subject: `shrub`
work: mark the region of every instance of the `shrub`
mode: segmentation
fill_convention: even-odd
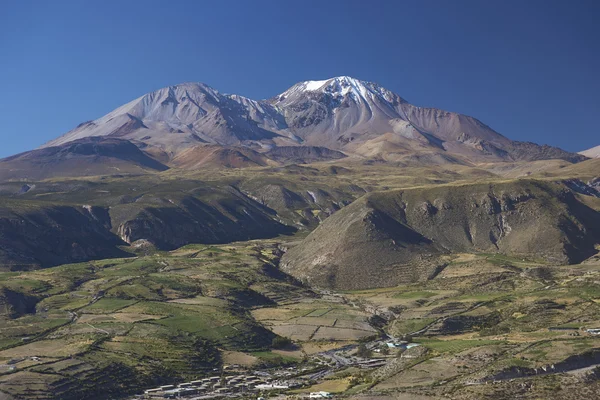
[[[288,337],[277,336],[272,339],[272,348],[277,349],[281,349],[286,348],[292,345],[292,341]]]
[[[359,357],[363,358],[367,358],[371,357],[371,350],[368,349],[364,343],[361,343],[358,347],[356,355]]]

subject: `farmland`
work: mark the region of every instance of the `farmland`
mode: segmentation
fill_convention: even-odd
[[[51,391],[66,399],[90,395],[111,396],[137,392],[142,388],[171,381],[196,378],[227,363],[265,366],[300,361],[304,352],[272,350],[271,341],[278,335],[289,336],[300,342],[311,342],[316,331],[327,328],[318,337],[320,343],[356,340],[376,332],[366,321],[369,314],[344,304],[337,298],[324,296],[304,287],[276,269],[279,252],[275,241],[257,241],[214,246],[190,245],[171,252],[159,252],[147,255],[66,265],[37,271],[0,274],[1,313],[0,338],[0,363],[10,366],[0,370],[0,390],[14,397],[45,398]],[[106,389],[102,394],[95,391],[99,385]]]
[[[576,370],[600,363],[594,354],[600,349],[600,337],[587,333],[585,329],[600,327],[600,293],[597,289],[600,265],[593,263],[555,267],[485,254],[459,254],[449,258],[448,266],[433,280],[385,288],[339,292],[309,288],[279,270],[280,239],[214,245],[189,245],[170,252],[159,251],[149,254],[131,254],[131,257],[66,265],[35,271],[2,273],[0,279],[3,307],[0,334],[1,391],[15,398],[43,399],[51,392],[69,400],[94,393],[95,398],[110,398],[167,383],[196,379],[232,364],[248,370],[293,364],[306,369],[327,368],[290,395],[322,390],[358,397],[413,396],[432,400],[451,394],[457,399],[474,399],[494,391],[513,393],[516,385],[502,376],[513,376],[517,367],[525,374],[553,365]],[[530,396],[544,396],[546,388],[555,388],[557,383],[576,393],[587,373],[578,374],[555,373],[520,377],[522,382],[538,382]],[[421,350],[404,359],[402,348],[381,353],[386,341],[411,340]],[[366,343],[374,360],[384,360],[375,368],[356,368],[363,359],[355,357],[358,343]],[[274,337],[289,337],[294,343],[285,349],[273,349]],[[483,384],[492,378],[499,383],[490,386]],[[100,395],[95,388],[106,388]]]

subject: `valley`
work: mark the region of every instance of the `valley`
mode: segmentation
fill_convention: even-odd
[[[555,147],[511,140],[473,117],[414,105],[377,84],[344,76],[321,81],[303,81],[269,100],[258,100],[222,93],[202,83],[187,83],[155,90],[38,148],[0,160],[0,400],[184,398],[341,398],[372,400],[497,399],[536,399],[559,395],[566,399],[594,398],[600,387],[600,161],[592,150],[578,155]]]
[[[190,245],[171,251],[67,265],[33,271],[0,273],[3,326],[0,330],[0,390],[6,398],[116,398],[161,386],[176,393],[169,385],[215,377],[222,382],[239,375],[259,375],[258,389],[223,388],[210,396],[278,393],[293,396],[323,391],[350,398],[440,398],[475,399],[483,396],[537,398],[557,389],[571,399],[597,389],[593,368],[600,364],[600,337],[593,333],[600,325],[599,262],[592,260],[582,264],[550,267],[538,261],[517,259],[495,254],[455,254],[449,258],[447,267],[431,280],[385,288],[335,292],[311,289],[278,269],[277,263],[287,239],[273,239],[217,245]],[[210,392],[212,386],[184,386],[192,399]],[[273,340],[278,337],[289,338],[292,342]],[[407,351],[404,343],[413,343]]]

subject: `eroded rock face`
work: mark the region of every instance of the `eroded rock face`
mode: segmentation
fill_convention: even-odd
[[[117,246],[126,244],[110,232],[110,221],[106,209],[95,207],[88,208],[71,206],[49,206],[21,211],[14,209],[4,213],[0,221],[0,259],[4,270],[24,270],[101,258],[120,257],[128,254],[121,250]]]
[[[192,197],[186,197],[174,207],[147,207],[142,209],[134,216],[120,223],[116,231],[117,235],[127,243],[132,243],[142,239],[147,240],[161,249],[173,249],[191,243],[224,243],[232,241],[271,237],[287,233],[291,233],[295,230],[275,220],[270,210],[247,198],[243,199],[234,197],[225,203],[218,205],[210,205]]]
[[[0,319],[5,318],[16,318],[26,314],[31,314],[35,313],[37,302],[38,304],[39,299],[35,297],[7,289],[2,289],[0,292]]]
[[[554,364],[550,364],[536,368],[518,367],[514,366],[503,370],[493,375],[484,378],[484,381],[505,380],[556,373],[566,372],[585,368],[596,365],[600,362],[600,351],[595,349],[581,354],[570,356],[562,361]]]
[[[600,213],[581,203],[566,186],[530,180],[506,183],[470,185],[452,185],[429,188],[370,194],[333,215],[282,258],[282,268],[300,279],[319,285],[343,289],[354,289],[378,286],[391,286],[401,283],[426,279],[437,273],[444,265],[440,257],[450,252],[495,252],[526,258],[540,258],[555,264],[578,262],[595,254],[594,245],[600,241]]]
[[[211,200],[202,200],[191,194],[182,196],[141,195],[130,201],[108,207],[87,205],[77,206],[59,206],[39,204],[21,210],[16,204],[0,209],[0,268],[7,270],[26,270],[97,259],[132,256],[119,247],[145,240],[161,250],[170,250],[191,243],[220,243],[270,237],[294,232],[294,229],[278,221],[276,212],[230,187],[229,189],[210,189]]]

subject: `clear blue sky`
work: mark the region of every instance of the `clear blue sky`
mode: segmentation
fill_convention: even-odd
[[[560,146],[572,152],[600,145],[600,0],[505,0],[499,1],[477,0],[361,0],[313,0],[114,1],[100,0],[44,1],[4,0],[0,5],[0,157],[27,150],[68,131],[81,122],[99,117],[126,102],[155,89],[186,81],[202,81],[223,92],[240,94],[253,98],[269,98],[299,81],[347,75],[381,84],[416,105],[431,106],[475,116],[507,137]]]

